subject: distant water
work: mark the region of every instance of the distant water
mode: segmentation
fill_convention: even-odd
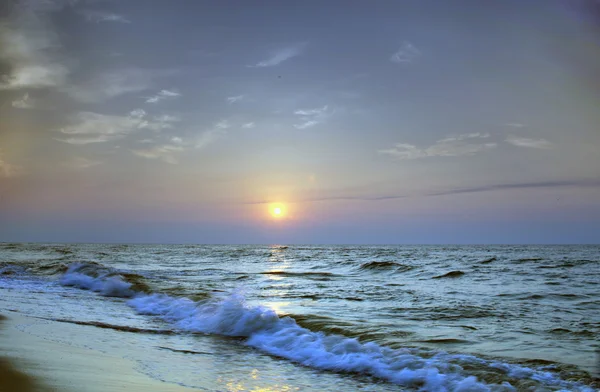
[[[594,391],[600,384],[595,375],[600,327],[600,246],[245,246],[0,244],[0,309],[14,309],[31,316],[101,327],[109,333],[127,333],[145,338],[137,345],[145,354],[130,354],[143,372],[164,381],[211,390],[306,390],[325,391],[403,391],[408,390],[447,391]],[[201,371],[207,360],[213,365],[211,389]],[[241,383],[243,389],[228,388]],[[260,372],[262,378],[253,377],[253,372]]]

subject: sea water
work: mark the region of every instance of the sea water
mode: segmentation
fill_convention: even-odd
[[[86,348],[117,353],[138,363],[137,370],[162,381],[213,391],[284,391],[303,390],[326,391],[482,391],[549,390],[592,391],[598,389],[596,352],[600,327],[600,246],[278,246],[136,245],[72,244],[4,244],[0,244],[0,309],[15,310],[34,317],[64,322],[66,332],[70,326],[87,325],[90,330]],[[69,343],[65,336],[45,336],[42,323],[21,328],[28,333]]]

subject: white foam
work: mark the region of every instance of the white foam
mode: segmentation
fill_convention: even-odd
[[[76,263],[69,266],[68,271],[60,278],[60,284],[66,286],[71,286],[92,291],[97,292],[104,296],[117,297],[131,297],[136,294],[131,288],[132,284],[125,281],[119,276],[111,274],[109,271],[103,271],[97,270],[97,276],[92,276],[83,272],[90,269],[90,264],[84,264]]]
[[[132,299],[127,303],[140,313],[160,316],[185,331],[217,334],[231,336],[248,337],[247,344],[270,354],[289,359],[307,366],[322,369],[366,374],[404,386],[426,391],[482,392],[487,391],[516,391],[509,383],[497,384],[486,384],[467,374],[461,366],[474,363],[494,369],[510,377],[536,380],[543,385],[567,388],[573,391],[593,391],[585,386],[561,380],[552,374],[514,365],[490,361],[470,355],[456,355],[440,352],[430,357],[419,356],[415,349],[401,349],[395,350],[372,343],[362,343],[355,339],[311,331],[298,325],[294,320],[288,317],[279,318],[273,309],[262,306],[249,306],[241,293],[234,293],[226,297],[214,298],[196,303],[188,299],[155,294]]]

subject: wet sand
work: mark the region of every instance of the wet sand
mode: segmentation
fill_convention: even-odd
[[[55,391],[75,392],[88,391],[93,392],[120,391],[183,392],[193,390],[180,386],[159,381],[137,371],[135,362],[125,359],[120,356],[72,346],[29,334],[20,330],[18,326],[39,323],[37,319],[24,316],[18,313],[5,311],[0,320],[0,392],[42,392]],[[59,337],[63,339],[85,341],[89,326],[77,326],[75,334],[70,327],[68,335],[61,328],[61,323],[44,321],[44,330],[48,337]]]

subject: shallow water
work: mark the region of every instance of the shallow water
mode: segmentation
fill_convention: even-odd
[[[17,310],[33,316],[90,324],[98,337],[87,342],[95,349],[124,350],[109,343],[124,340],[137,349],[122,352],[140,363],[140,370],[160,380],[215,390],[341,390],[569,390],[595,390],[597,336],[600,331],[600,246],[232,246],[0,244],[0,308]],[[213,377],[209,388],[204,372],[208,366]],[[116,341],[106,337],[110,334],[121,337]],[[27,332],[41,333],[38,326]]]

